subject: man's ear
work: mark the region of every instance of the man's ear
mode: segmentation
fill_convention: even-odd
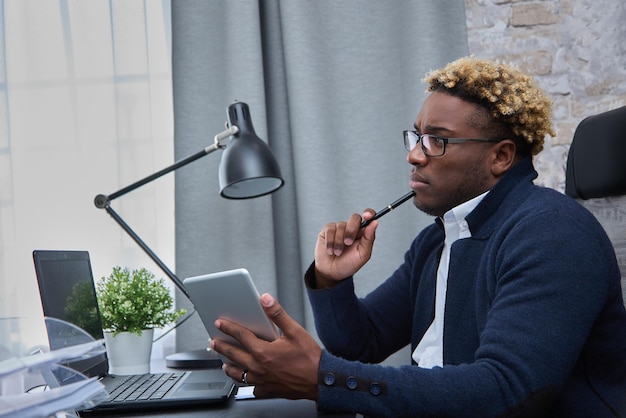
[[[491,168],[492,174],[496,177],[500,177],[510,169],[517,162],[516,153],[516,145],[513,140],[505,139],[495,144],[492,150],[492,158]]]

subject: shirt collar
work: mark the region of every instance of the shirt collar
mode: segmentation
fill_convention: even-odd
[[[468,228],[465,219],[478,205],[489,192],[488,191],[463,203],[453,208],[444,214],[441,221],[447,238],[458,239],[459,231],[466,231]],[[471,236],[471,232],[468,231],[466,235]],[[453,236],[457,236],[457,238],[451,238]]]

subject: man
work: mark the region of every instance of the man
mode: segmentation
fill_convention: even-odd
[[[282,330],[284,335],[272,344],[260,340],[239,325],[220,318],[216,323],[220,329],[241,341],[247,352],[217,340],[212,347],[232,360],[224,366],[227,375],[256,385],[255,393],[260,397],[274,396],[316,399],[319,409],[382,416],[517,416],[584,417],[626,416],[626,314],[621,296],[620,274],[611,244],[602,228],[582,206],[556,191],[535,186],[532,156],[541,151],[546,134],[554,135],[550,126],[551,102],[529,77],[510,66],[465,57],[426,77],[430,92],[411,130],[403,134],[412,170],[409,185],[415,192],[415,207],[438,218],[435,223],[420,232],[405,255],[405,262],[382,284],[362,300],[355,297],[353,276],[371,257],[378,221],[360,229],[361,220],[373,217],[373,210],[351,216],[347,222],[328,223],[318,236],[314,263],[304,275],[319,335],[325,346],[325,351],[267,294],[260,299],[267,313]],[[413,364],[395,368],[375,364],[410,343]]]

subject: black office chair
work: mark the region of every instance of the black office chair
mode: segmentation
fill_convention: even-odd
[[[578,124],[568,155],[566,173],[566,194],[576,199],[594,214],[606,231],[614,246],[621,272],[622,282],[622,295],[626,306],[626,106],[620,108],[588,117]]]

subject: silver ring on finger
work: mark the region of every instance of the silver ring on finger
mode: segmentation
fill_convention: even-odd
[[[248,371],[244,370],[242,373],[241,382],[245,384],[249,384],[247,380]]]

